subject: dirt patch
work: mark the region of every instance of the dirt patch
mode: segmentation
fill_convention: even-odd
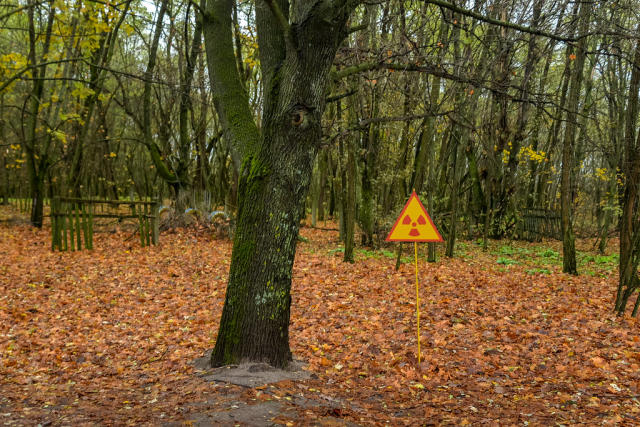
[[[185,423],[196,426],[229,425],[270,426],[306,423],[310,420],[303,413],[310,409],[326,415],[313,418],[320,425],[356,426],[357,425],[341,418],[346,403],[321,394],[316,400],[306,397],[298,391],[309,389],[304,385],[307,380],[318,380],[317,375],[304,369],[305,365],[301,360],[294,360],[285,370],[275,368],[265,363],[248,363],[217,368],[209,368],[211,350],[207,350],[204,355],[193,362],[197,375],[207,382],[215,383],[224,388],[226,399],[222,402],[218,399],[193,405],[187,417],[179,423],[167,424],[176,427]]]
[[[195,360],[193,364],[199,374],[204,380],[232,384],[247,387],[256,387],[288,380],[295,381],[304,380],[312,378],[312,374],[308,371],[303,370],[304,364],[303,362],[296,360],[290,363],[288,369],[277,369],[265,363],[250,363],[226,366],[218,368],[209,368],[209,362],[211,354],[211,350],[207,350],[203,356]]]
[[[197,412],[190,414],[188,418],[182,421],[173,423],[166,424],[166,426],[174,427],[183,426],[186,424],[194,426],[233,425],[242,424],[254,426],[271,426],[275,424],[273,419],[279,416],[288,415],[293,418],[295,411],[293,408],[284,408],[281,403],[274,401],[262,402],[255,404],[251,404],[241,401],[234,401],[226,408],[219,409],[215,411]]]

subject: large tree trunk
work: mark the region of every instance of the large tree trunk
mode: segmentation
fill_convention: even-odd
[[[245,361],[263,361],[278,367],[286,366],[291,359],[288,337],[291,297],[291,276],[300,221],[304,213],[304,204],[310,182],[313,162],[321,141],[321,118],[325,105],[325,92],[329,71],[339,43],[346,34],[345,24],[350,8],[326,3],[296,2],[292,10],[292,20],[289,24],[289,3],[281,0],[267,0],[256,3],[256,19],[264,88],[263,119],[260,133],[253,121],[243,86],[236,67],[232,39],[232,0],[208,1],[203,27],[214,102],[222,123],[236,150],[236,158],[242,162],[239,190],[239,210],[226,297],[215,347],[212,353],[211,364],[217,366]]]

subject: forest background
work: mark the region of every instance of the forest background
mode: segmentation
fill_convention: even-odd
[[[620,287],[616,307],[621,312],[638,285],[638,189],[640,161],[637,123],[640,50],[635,2],[502,1],[449,3],[437,0],[354,3],[345,40],[338,48],[328,79],[321,143],[314,161],[307,206],[314,223],[327,217],[338,217],[347,260],[352,260],[356,222],[364,245],[379,245],[397,210],[413,188],[421,194],[447,241],[447,255],[453,255],[457,236],[476,238],[526,237],[522,226],[537,208],[544,217],[560,211],[564,272],[577,273],[573,231],[598,237],[601,250],[612,232],[620,232]],[[44,199],[53,196],[171,199],[178,213],[189,207],[208,212],[219,208],[236,215],[241,159],[233,155],[233,134],[219,118],[206,64],[203,34],[203,4],[167,0],[154,5],[142,2],[29,1],[3,5],[0,16],[0,112],[0,196],[5,204],[9,197],[32,198],[31,223],[42,225]],[[245,1],[230,6],[236,68],[252,114],[260,127],[264,94],[256,27],[256,3]]]

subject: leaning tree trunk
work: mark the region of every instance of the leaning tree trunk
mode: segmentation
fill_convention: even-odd
[[[321,141],[321,119],[325,104],[325,91],[331,66],[339,43],[346,34],[346,21],[351,8],[326,2],[296,2],[291,11],[292,17],[290,24],[288,1],[267,0],[256,3],[256,22],[264,88],[261,130],[259,131],[251,115],[247,97],[236,67],[232,38],[232,0],[208,1],[203,24],[208,63],[215,105],[227,135],[237,151],[237,159],[242,159],[240,176],[238,217],[225,303],[215,346],[211,358],[212,366],[251,361],[263,361],[278,367],[286,366],[291,359],[288,337],[291,297],[291,276],[300,221],[304,213],[304,203],[310,182],[313,162]]]

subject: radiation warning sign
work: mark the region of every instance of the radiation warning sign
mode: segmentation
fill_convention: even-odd
[[[444,242],[440,234],[414,190],[407,202],[386,239],[386,241],[433,242]]]

